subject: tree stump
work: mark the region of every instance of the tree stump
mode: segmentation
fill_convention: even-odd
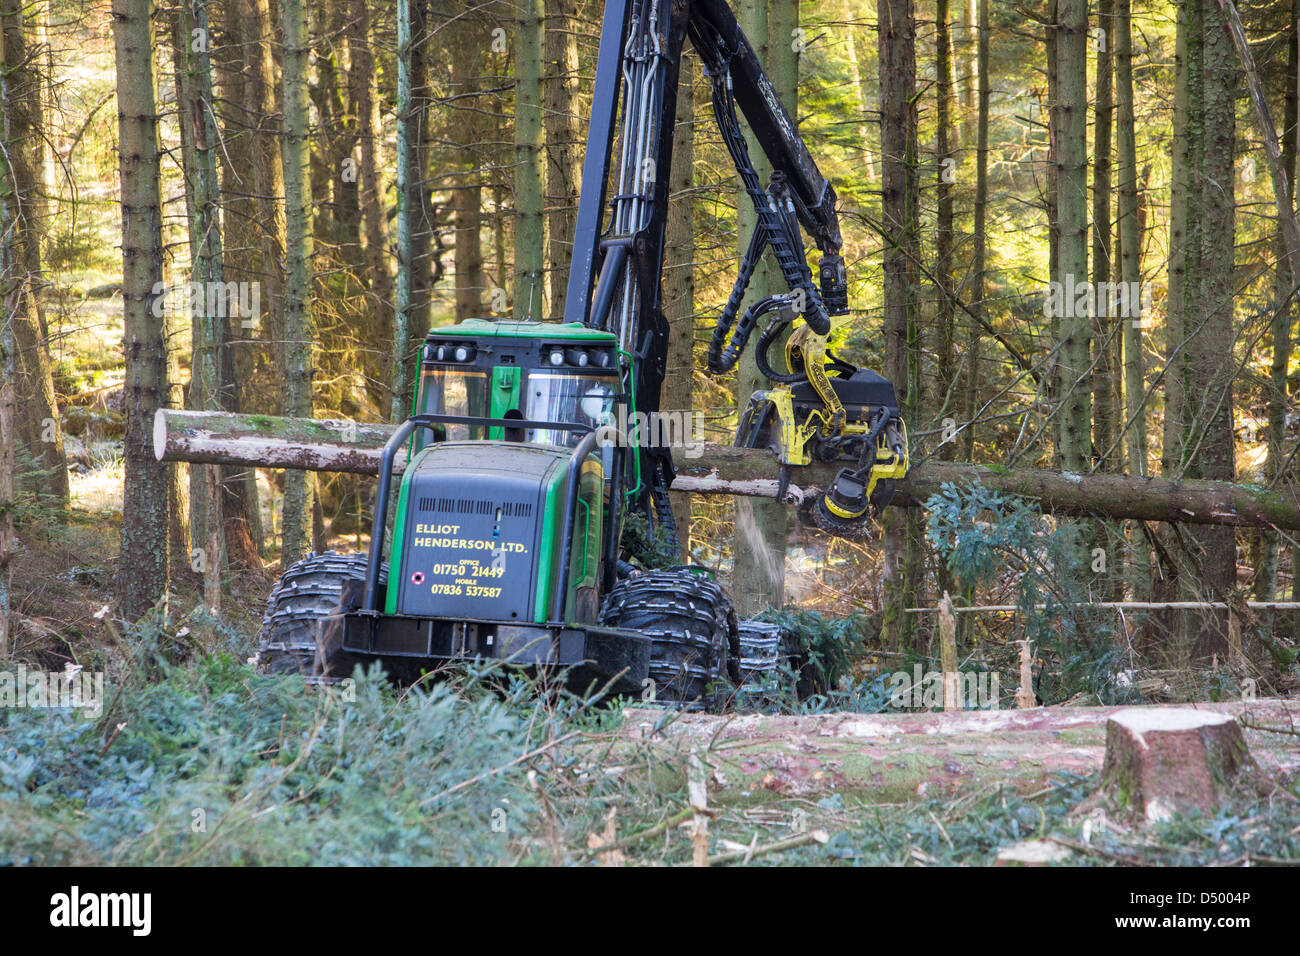
[[[1147,822],[1156,822],[1180,814],[1192,813],[1213,814],[1238,784],[1247,780],[1253,784],[1259,772],[1237,721],[1229,715],[1189,709],[1145,708],[1120,711],[1108,719],[1105,757],[1099,794],[1105,796],[1119,813],[1143,817]]]

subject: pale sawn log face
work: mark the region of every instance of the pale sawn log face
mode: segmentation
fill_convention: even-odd
[[[1225,482],[1202,480],[1177,481],[1112,474],[1081,475],[1042,469],[1007,469],[966,463],[926,461],[900,483],[895,503],[915,507],[950,482],[960,487],[973,484],[1037,501],[1044,511],[1064,515],[1300,530],[1300,503],[1293,495]],[[154,451],[160,460],[377,474],[382,447],[394,425],[162,409],[155,420]],[[704,443],[697,456],[680,449],[673,451],[679,477],[673,489],[695,493],[774,497],[777,488],[778,462],[771,452]],[[795,471],[785,503],[796,504],[825,487],[842,465],[816,463]]]

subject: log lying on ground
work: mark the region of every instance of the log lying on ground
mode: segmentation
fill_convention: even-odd
[[[1237,785],[1255,786],[1260,773],[1246,743],[1240,724],[1231,715],[1190,709],[1133,708],[1115,714],[1107,721],[1106,750],[1099,793],[1105,796],[1119,812],[1157,822],[1181,814],[1197,813],[1213,816]]]
[[[1046,512],[1067,515],[1300,530],[1300,501],[1292,494],[1223,482],[1134,477],[1112,474],[1079,475],[1043,469],[1009,469],[982,465],[929,461],[917,466],[899,486],[896,503],[917,506],[946,483],[974,485],[1035,500]],[[155,419],[154,448],[160,460],[377,474],[382,447],[395,426],[333,420],[297,419],[229,413],[160,409]],[[704,443],[672,451],[679,475],[672,489],[693,493],[776,497],[778,464],[771,452]],[[796,471],[785,500],[795,505],[816,494],[831,481],[841,464],[816,463]],[[399,455],[397,469],[405,464]]]

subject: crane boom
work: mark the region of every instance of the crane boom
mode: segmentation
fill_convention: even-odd
[[[782,463],[804,464],[815,437],[834,441],[834,455],[851,448],[856,456],[866,436],[883,441],[884,431],[863,420],[852,423],[825,368],[846,379],[858,370],[824,353],[832,316],[848,313],[847,284],[835,189],[822,174],[726,0],[608,0],[604,11],[588,139],[565,304],[565,320],[617,335],[623,386],[638,413],[658,413],[670,331],[662,312],[661,289],[675,120],[683,49],[689,38],[709,79],[714,118],[756,214],[757,224],[715,328],[707,365],[716,374],[734,367],[759,321],[776,312],[759,341],[759,367],[781,386],[809,385],[816,400],[802,413],[787,390],[764,399],[781,413]],[[636,504],[672,528],[666,492],[675,474],[668,450],[652,445],[638,450]],[[789,293],[765,297],[740,314],[751,275],[766,250],[772,253]],[[788,373],[773,369],[765,354],[797,316],[808,326],[787,351]],[[760,181],[741,129],[743,115],[773,170],[767,184]],[[813,282],[801,230],[806,231],[820,251],[819,283]],[[875,488],[865,477],[878,457],[862,450],[859,471],[863,489]]]

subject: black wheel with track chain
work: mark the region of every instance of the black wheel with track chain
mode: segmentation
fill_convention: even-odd
[[[647,572],[624,579],[607,596],[601,615],[601,624],[639,632],[653,639],[648,677],[654,682],[654,702],[680,705],[688,709],[720,708],[729,696],[731,684],[739,683],[740,647],[735,613],[727,590],[698,572],[685,568]]]
[[[364,582],[368,559],[366,554],[346,554],[330,551],[319,554],[310,554],[285,570],[269,596],[259,639],[258,668],[267,674],[299,673],[306,677],[340,678],[348,676],[357,660],[339,650],[337,640],[329,640],[338,631],[330,625],[340,610],[345,610],[345,587],[352,582]],[[386,566],[381,566],[380,583],[386,582]],[[355,595],[361,589],[354,583],[347,591]]]

